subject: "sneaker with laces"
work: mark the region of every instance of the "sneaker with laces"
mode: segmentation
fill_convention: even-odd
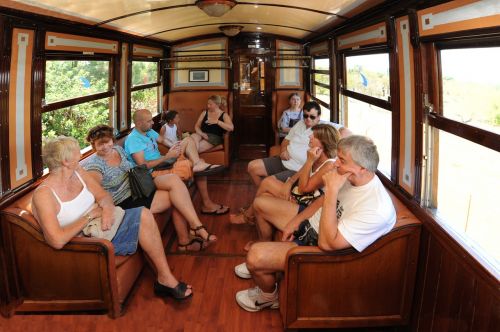
[[[240,264],[235,267],[235,274],[239,277],[245,279],[250,279],[252,278],[251,274],[248,269],[246,264],[245,262]]]
[[[257,286],[255,288],[251,288],[237,292],[236,296],[236,300],[239,305],[245,310],[251,312],[256,312],[262,310],[266,308],[275,309],[279,308],[279,301],[278,294],[277,290],[274,291],[273,296],[271,300],[264,298],[262,290]]]

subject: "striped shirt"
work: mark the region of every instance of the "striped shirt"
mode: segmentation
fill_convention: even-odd
[[[120,165],[116,167],[110,166],[100,157],[96,154],[94,154],[86,160],[82,162],[82,167],[88,171],[98,171],[102,176],[101,186],[111,194],[115,205],[119,204],[132,195],[128,176],[128,170],[134,167],[129,160],[128,160],[124,150],[119,146],[115,145],[114,148],[119,153],[121,160]]]

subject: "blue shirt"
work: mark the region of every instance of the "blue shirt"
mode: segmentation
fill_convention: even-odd
[[[125,141],[124,148],[128,158],[135,166],[136,164],[132,156],[132,154],[143,151],[144,153],[144,158],[146,161],[155,160],[161,158],[161,155],[158,148],[157,138],[160,137],[158,133],[151,129],[144,135],[139,132],[134,128]]]

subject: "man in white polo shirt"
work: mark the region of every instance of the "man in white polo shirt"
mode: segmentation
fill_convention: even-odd
[[[272,175],[284,182],[289,177],[299,170],[306,161],[309,139],[312,132],[311,129],[314,125],[318,124],[320,120],[321,110],[320,105],[316,102],[312,101],[304,104],[303,111],[303,120],[299,121],[289,132],[282,142],[280,155],[267,158],[252,160],[248,166],[248,171],[254,183],[258,186],[264,177]]]

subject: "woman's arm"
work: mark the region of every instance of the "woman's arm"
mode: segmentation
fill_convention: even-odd
[[[92,218],[97,216],[94,210],[84,215],[76,221],[66,226],[61,227],[57,219],[57,213],[59,212],[57,208],[57,203],[51,190],[46,187],[40,187],[33,195],[33,206],[36,213],[36,217],[41,227],[45,239],[50,246],[56,249],[60,249],[68,242],[79,233]]]
[[[109,230],[114,222],[114,203],[111,194],[109,193],[101,186],[100,181],[96,181],[95,178],[90,175],[82,167],[78,171],[87,186],[88,190],[93,194],[97,203],[102,209],[102,231]]]
[[[230,117],[227,113],[224,113],[223,116],[223,121],[218,120],[217,123],[220,127],[229,132],[233,131],[234,130],[234,126]]]
[[[278,129],[282,131],[281,132],[287,133],[290,131],[289,124],[290,118],[288,115],[287,110],[283,111],[282,115],[278,123]]]
[[[304,179],[301,178],[299,181],[299,191],[302,193],[312,192],[322,187],[323,185],[323,178],[322,180],[323,175],[334,168],[334,162],[331,161],[326,163],[311,177],[307,176],[307,180],[304,176]]]
[[[195,125],[195,132],[201,136],[205,139],[209,138],[208,137],[201,129],[201,124],[203,120],[207,111],[203,111],[200,115]]]

